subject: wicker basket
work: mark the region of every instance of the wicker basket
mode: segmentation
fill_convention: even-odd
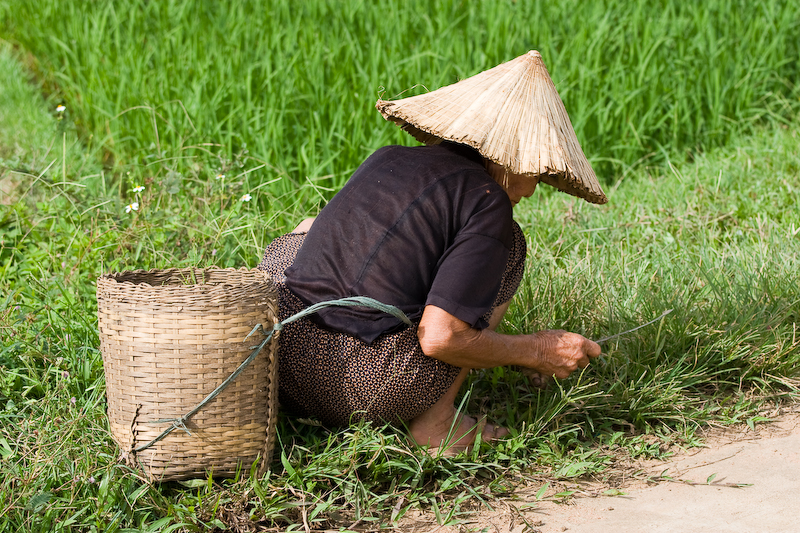
[[[277,299],[273,283],[267,274],[258,270],[209,268],[132,271],[102,275],[97,282],[99,332],[105,372],[110,428],[128,463],[138,465],[153,482],[204,476],[209,470],[216,476],[234,475],[239,470],[246,472],[260,455],[260,472],[271,462],[277,412],[277,337],[266,344],[252,363],[221,392],[185,421],[184,425],[147,447],[172,424],[165,421],[177,419],[191,411],[235,371],[265,338],[261,330],[245,339],[258,323],[268,332],[277,318]]]

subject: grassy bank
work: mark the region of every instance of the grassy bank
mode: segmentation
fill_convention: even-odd
[[[776,1],[743,10],[734,2],[712,3],[705,9],[607,1],[603,12],[594,4],[480,3],[386,4],[380,13],[360,3],[342,2],[338,11],[313,2],[300,8],[273,2],[269,12],[242,2],[227,10],[182,2],[102,3],[42,5],[0,0],[0,34],[22,47],[0,51],[0,531],[203,531],[213,527],[235,530],[359,527],[375,529],[419,507],[450,524],[485,501],[514,503],[515,489],[584,476],[609,477],[621,458],[663,454],[664,443],[696,443],[695,429],[707,423],[760,423],[775,405],[798,393],[800,278],[800,169],[796,82],[798,30],[795,8]],[[609,204],[597,208],[542,187],[515,212],[530,241],[527,275],[503,327],[509,332],[562,327],[597,338],[633,327],[672,309],[661,321],[604,345],[605,357],[588,369],[543,391],[531,389],[519,373],[506,369],[474,373],[468,385],[467,408],[516,429],[508,443],[455,459],[433,460],[415,450],[394,430],[361,426],[335,432],[285,416],[279,423],[280,447],[269,475],[260,479],[212,480],[151,486],[119,463],[105,420],[104,383],[96,329],[94,283],[99,271],[191,265],[253,266],[268,240],[325,202],[361,158],[382,143],[411,142],[370,108],[381,84],[391,96],[423,80],[435,87],[528,50],[541,48],[590,158],[609,175]]]

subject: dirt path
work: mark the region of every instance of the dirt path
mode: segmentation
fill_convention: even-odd
[[[609,487],[589,482],[575,487],[580,491],[566,504],[551,501],[535,502],[534,493],[495,506],[495,511],[482,511],[454,527],[443,527],[422,518],[409,520],[401,530],[449,533],[466,531],[552,533],[568,531],[572,533],[702,533],[781,533],[800,532],[800,406],[775,417],[771,422],[758,425],[754,431],[749,428],[711,430],[705,439],[706,447],[679,452],[667,461],[649,461],[637,464],[618,488],[623,494],[612,496],[599,495]]]

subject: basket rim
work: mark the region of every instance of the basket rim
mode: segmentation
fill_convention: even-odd
[[[201,272],[211,272],[215,271],[242,275],[240,279],[227,279],[203,282],[181,283],[176,281],[158,282],[152,283],[153,280],[119,280],[116,276],[125,275],[145,277],[149,275],[159,275],[168,276],[190,271],[188,269],[173,268],[169,269],[132,270],[103,274],[97,279],[96,284],[98,298],[115,298],[122,296],[139,300],[143,302],[155,299],[201,298],[215,300],[228,300],[248,295],[253,296],[257,294],[268,295],[274,294],[276,290],[274,281],[268,273],[257,269],[239,268],[217,269],[219,268],[193,269],[195,276]]]
[[[111,285],[153,288],[169,287],[173,288],[178,286],[187,287],[232,285],[245,285],[271,283],[271,277],[267,272],[254,268],[250,269],[245,267],[237,268],[221,268],[213,267],[197,268],[193,267],[183,268],[153,269],[141,269],[109,272],[101,274],[97,279],[97,283],[107,283]],[[244,283],[227,281],[185,284],[181,285],[153,285],[143,281],[139,282],[117,279],[123,275],[134,276],[161,275],[170,275],[183,272],[190,272],[195,273],[206,272],[210,273],[217,272],[263,275],[263,280],[254,279],[250,281],[243,277]]]

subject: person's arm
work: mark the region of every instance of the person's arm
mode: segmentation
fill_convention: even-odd
[[[423,352],[429,356],[462,368],[490,368],[499,366],[516,365],[531,368],[546,376],[554,376],[562,380],[578,369],[588,365],[590,358],[600,356],[601,350],[598,344],[580,335],[560,330],[547,330],[527,335],[503,335],[489,329],[477,330],[439,307],[427,305],[418,328],[418,337]]]

